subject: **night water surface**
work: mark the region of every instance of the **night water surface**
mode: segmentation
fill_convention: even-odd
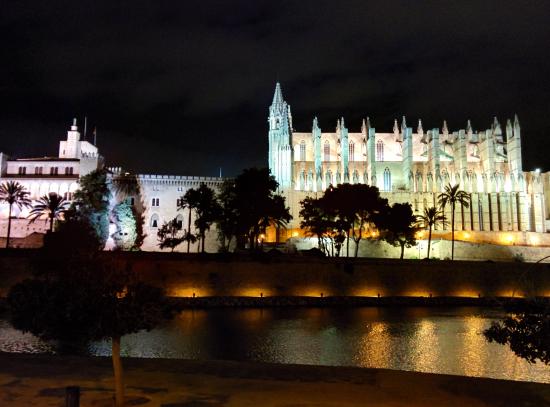
[[[185,310],[173,320],[156,330],[124,336],[122,340],[122,352],[124,356],[159,358],[252,361],[322,365],[368,367],[485,377],[550,383],[550,367],[539,363],[533,365],[515,356],[507,347],[487,342],[481,333],[492,321],[504,315],[498,311],[473,307],[451,308],[387,308],[366,307],[362,308],[293,308]],[[0,320],[0,352],[56,353],[55,346],[41,341],[29,334],[23,334],[15,330],[4,320]],[[92,342],[83,353],[110,356],[110,342]]]

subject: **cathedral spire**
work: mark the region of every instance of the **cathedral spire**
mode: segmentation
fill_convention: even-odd
[[[315,116],[313,120],[313,123],[312,128],[315,129],[319,129],[318,122],[318,118]]]
[[[515,128],[519,129],[520,127],[519,118],[518,120],[518,116],[516,113],[514,116],[514,128]]]
[[[423,136],[424,133],[421,119],[419,119],[418,122],[417,130],[417,134],[420,134],[418,135]]]
[[[467,120],[466,132],[469,134],[471,134],[473,131],[471,124],[471,121],[469,120]]]
[[[399,133],[399,127],[397,119],[394,119],[393,131],[394,135],[398,135]]]
[[[442,130],[442,134],[446,135],[447,136],[449,132],[446,120],[444,120],[443,123]]]
[[[283,98],[282,93],[281,86],[279,82],[277,82],[276,85],[272,103],[273,106],[278,105],[282,105],[283,103]]]
[[[496,136],[501,136],[502,134],[502,132],[500,124],[496,116],[494,118],[492,127],[493,133]]]

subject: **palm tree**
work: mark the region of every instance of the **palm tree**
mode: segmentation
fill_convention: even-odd
[[[190,251],[190,245],[194,239],[191,236],[191,225],[192,211],[198,207],[200,198],[200,193],[195,189],[189,189],[180,199],[180,203],[178,209],[184,210],[187,209],[189,210],[188,217],[188,229],[184,239],[187,241],[187,253],[191,252]]]
[[[29,193],[25,188],[25,187],[18,182],[14,181],[7,181],[0,185],[0,202],[4,202],[9,205],[8,226],[6,241],[6,248],[9,248],[10,235],[11,231],[11,223],[12,211],[13,205],[16,205],[20,210],[24,207],[30,206],[31,201],[28,197]]]
[[[54,220],[59,220],[65,212],[69,203],[61,196],[54,192],[50,192],[49,194],[41,197],[34,205],[29,215],[30,223],[32,223],[38,219],[44,217],[48,219],[50,223],[49,226],[49,231],[52,232],[53,228]]]
[[[452,236],[452,240],[451,259],[454,260],[454,233],[455,227],[454,220],[455,208],[457,203],[462,205],[465,209],[469,207],[470,199],[470,195],[464,191],[459,189],[459,184],[452,185],[448,184],[444,189],[444,191],[438,195],[438,203],[444,211],[446,205],[449,204],[451,205],[451,218]]]
[[[424,208],[424,214],[417,216],[419,226],[425,228],[429,228],[429,233],[427,253],[427,258],[430,259],[430,253],[432,234],[432,230],[434,227],[441,226],[445,227],[447,223],[445,216],[443,211],[435,207],[430,207],[428,208]]]

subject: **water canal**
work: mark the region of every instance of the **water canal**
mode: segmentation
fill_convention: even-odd
[[[487,342],[481,333],[494,320],[502,316],[501,311],[474,307],[432,308],[418,307],[396,308],[365,307],[361,308],[293,308],[187,310],[165,325],[154,330],[125,336],[122,341],[122,351],[125,356],[158,358],[253,361],[322,365],[369,367],[550,383],[550,367],[538,363],[533,365],[517,357],[506,347]],[[59,353],[55,344],[44,343],[31,335],[21,333],[11,328],[6,320],[0,320],[0,352]],[[80,352],[91,355],[110,355],[110,342],[93,342]]]

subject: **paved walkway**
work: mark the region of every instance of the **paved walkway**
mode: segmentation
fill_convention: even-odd
[[[139,406],[193,407],[258,406],[304,407],[389,406],[446,406],[469,407],[494,406],[526,406],[539,407],[550,406],[550,385],[520,382],[372,369],[319,367],[309,366],[260,364],[231,362],[212,362],[148,359],[124,359],[128,405]],[[65,386],[77,385],[82,387],[81,406],[112,406],[112,375],[110,358],[89,358],[0,354],[0,406],[63,406]]]

